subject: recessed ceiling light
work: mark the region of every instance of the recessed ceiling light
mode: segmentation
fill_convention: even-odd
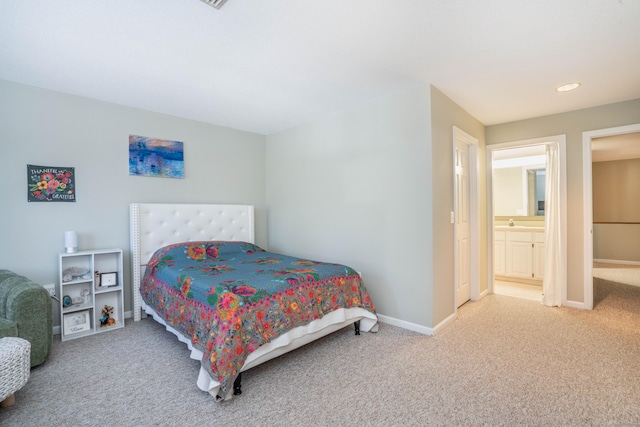
[[[559,92],[566,92],[574,90],[580,87],[581,85],[581,83],[576,83],[570,83],[562,85],[556,88],[556,91]]]

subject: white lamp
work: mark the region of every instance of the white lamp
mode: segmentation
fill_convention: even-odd
[[[65,231],[65,252],[68,253],[73,253],[77,252],[78,246],[78,239],[77,232],[75,231]]]

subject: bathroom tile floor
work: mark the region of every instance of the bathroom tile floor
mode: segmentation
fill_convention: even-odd
[[[629,265],[618,263],[594,262],[593,274],[595,279],[601,279],[606,281],[626,284],[640,287],[640,265],[636,264]],[[499,280],[494,280],[494,291],[496,294],[539,301],[542,299],[542,285],[531,285]]]
[[[542,297],[542,285],[531,285],[512,282],[496,280],[494,282],[494,291],[496,294],[520,298],[541,301]]]

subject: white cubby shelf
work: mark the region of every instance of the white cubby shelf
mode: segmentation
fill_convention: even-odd
[[[121,249],[102,249],[76,252],[72,253],[59,253],[58,260],[58,276],[60,303],[60,332],[62,341],[79,338],[124,327],[123,274],[123,253]],[[106,321],[102,313],[105,305],[113,308],[113,312],[109,316],[110,320]]]

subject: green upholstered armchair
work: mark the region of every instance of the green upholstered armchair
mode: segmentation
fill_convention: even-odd
[[[0,338],[7,337],[19,337],[31,342],[30,367],[43,363],[48,357],[52,344],[52,305],[50,296],[47,290],[23,276],[18,275],[8,270],[0,270]]]

